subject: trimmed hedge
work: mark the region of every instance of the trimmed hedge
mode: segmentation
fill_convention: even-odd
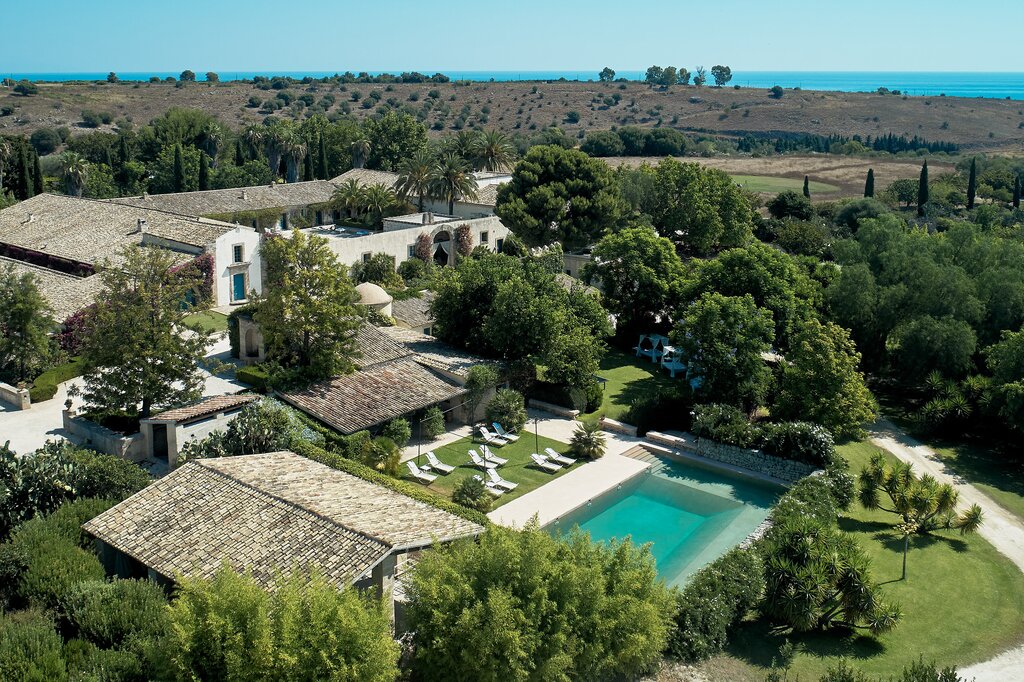
[[[379,472],[367,466],[323,449],[309,443],[301,442],[293,444],[292,448],[296,453],[330,467],[384,487],[486,527],[490,522],[486,515],[453,502],[426,490],[419,485],[400,480]]]
[[[753,423],[738,409],[725,405],[712,404],[698,406],[694,410],[691,430],[694,435],[721,443],[743,448],[760,448],[767,454],[784,459],[796,461],[823,468],[831,467],[840,459],[837,455],[832,435],[822,426],[805,422],[777,422]]]
[[[75,359],[67,363],[56,366],[39,375],[33,382],[33,386],[30,390],[30,396],[32,403],[37,403],[52,399],[56,393],[59,384],[81,375],[83,371],[81,360]]]
[[[270,376],[266,369],[257,364],[239,368],[236,372],[236,379],[251,386],[255,391],[265,394],[269,390]]]

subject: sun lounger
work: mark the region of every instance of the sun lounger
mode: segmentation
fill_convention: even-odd
[[[472,464],[476,466],[481,469],[485,470],[493,466],[480,457],[480,455],[474,450],[469,450],[469,456]]]
[[[546,456],[551,460],[559,464],[570,466],[576,463],[576,459],[565,456],[559,453],[552,448],[548,447],[544,449]]]
[[[501,466],[507,463],[507,459],[496,456],[485,443],[479,447],[483,458],[489,465],[496,466]]]
[[[509,442],[514,442],[518,440],[520,436],[508,432],[497,422],[493,422],[492,426],[499,437],[503,438]]]
[[[511,482],[503,478],[495,469],[492,468],[487,470],[487,475],[490,482],[497,486],[506,490],[514,490],[519,484]]]
[[[500,446],[505,445],[508,441],[501,437],[491,433],[486,426],[480,426],[479,431],[481,438],[486,444],[491,445]]]
[[[420,470],[414,461],[408,461],[407,464],[410,474],[423,483],[429,484],[436,480],[436,476],[424,472]]]
[[[474,479],[478,480],[485,484],[486,487],[489,492],[496,497],[501,496],[505,492],[491,481],[483,479],[480,475],[474,475]]]
[[[534,453],[530,455],[535,465],[547,471],[552,472],[562,469],[561,465],[555,463],[548,460],[545,456]]]
[[[436,471],[445,475],[455,470],[455,467],[441,462],[433,451],[426,452],[426,458],[431,468]]]

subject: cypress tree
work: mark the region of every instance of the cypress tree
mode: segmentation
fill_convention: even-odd
[[[175,192],[180,192],[184,191],[185,185],[185,175],[181,145],[176,143],[174,150],[173,173],[173,184]]]
[[[809,181],[809,176],[805,175],[803,185],[803,194],[806,198],[810,198]]]
[[[328,160],[325,141],[322,133],[320,134],[318,145],[318,170],[320,179],[329,180],[329,173]]]
[[[17,188],[17,197],[22,200],[26,200],[34,196],[31,174],[27,151],[23,144],[19,149],[18,181]]]
[[[119,162],[122,167],[130,160],[130,152],[126,137],[124,134],[119,137]]]
[[[110,146],[104,148],[104,162],[109,168],[114,169],[114,164],[112,150]]]
[[[242,142],[240,138],[237,138],[235,144],[235,165],[241,167],[245,162],[245,157]]]
[[[917,212],[919,217],[924,217],[925,205],[929,202],[928,171],[927,162],[925,159],[920,173],[918,193],[918,203]]]
[[[1018,174],[1015,178],[1013,193],[1013,198],[1012,205],[1014,209],[1019,209],[1021,200],[1021,179]]]
[[[44,178],[38,153],[33,151],[33,194],[36,195],[43,193],[43,182]]]
[[[967,209],[969,210],[973,209],[975,205],[977,185],[976,172],[976,158],[972,158],[967,188]]]
[[[209,176],[209,163],[207,155],[200,151],[200,159],[198,179],[198,190],[203,191],[210,189]]]
[[[873,198],[874,194],[874,176],[873,169],[869,168],[867,175],[864,192],[864,198]]]

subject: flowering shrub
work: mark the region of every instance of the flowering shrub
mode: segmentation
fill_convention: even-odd
[[[455,229],[454,235],[456,250],[459,255],[464,257],[468,256],[472,253],[473,245],[473,240],[471,231],[468,225],[462,224]]]
[[[95,303],[78,311],[67,318],[62,325],[63,329],[58,336],[58,341],[60,348],[71,356],[78,355],[82,345],[89,317],[96,309]]]

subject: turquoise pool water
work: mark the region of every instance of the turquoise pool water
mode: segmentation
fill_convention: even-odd
[[[783,489],[760,481],[730,475],[717,470],[651,453],[643,458],[652,463],[648,470],[548,525],[547,529],[554,533],[564,532],[577,525],[595,540],[630,537],[638,544],[650,543],[659,575],[671,586],[683,585],[688,577],[738,544],[763,522]]]

